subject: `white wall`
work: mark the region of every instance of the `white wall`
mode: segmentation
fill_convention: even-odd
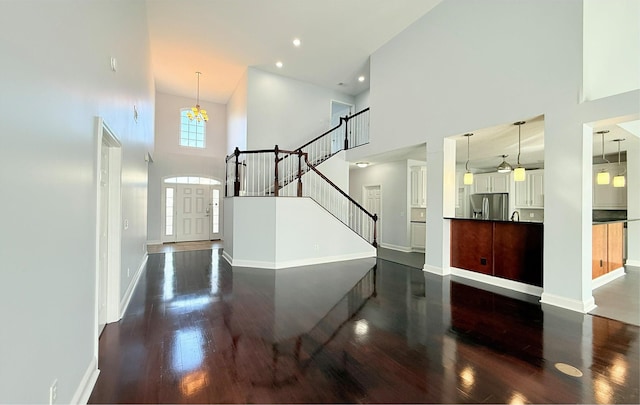
[[[0,256],[4,262],[0,274],[0,307],[2,322],[0,339],[0,403],[49,403],[49,384],[58,379],[58,404],[81,400],[82,379],[95,369],[96,327],[96,225],[97,185],[96,162],[97,140],[96,116],[101,116],[122,143],[122,218],[130,222],[127,230],[122,229],[122,286],[132,283],[125,271],[129,266],[133,273],[143,264],[147,225],[147,167],[143,156],[153,148],[154,100],[144,2],[94,2],[61,0],[53,2],[0,1],[0,24],[5,35],[0,36],[1,65],[0,131],[4,140],[0,155],[3,167],[12,169],[0,171],[0,182],[4,195],[0,202],[0,208],[5,214],[0,241]],[[110,68],[110,57],[117,57],[118,69],[114,73]],[[133,119],[134,104],[140,113],[137,122]]]
[[[368,89],[361,93],[356,96],[355,101],[356,111],[354,112],[358,112],[370,106],[369,97],[370,99],[370,90]]]
[[[359,168],[355,167],[350,170],[349,187],[349,195],[364,207],[363,186],[381,185],[381,211],[378,215],[379,219],[378,225],[379,233],[378,241],[381,246],[394,248],[407,251],[411,249],[408,231],[407,206],[407,160],[372,165],[365,168]]]
[[[632,90],[640,89],[640,2],[636,0],[584,0],[584,100],[592,100],[626,92]]]
[[[225,210],[225,223],[233,223],[233,242],[224,241],[224,247],[231,246],[232,252],[225,250],[223,256],[235,266],[275,269],[362,258],[375,256],[375,248],[347,227],[336,218],[310,198],[264,197],[234,198],[233,209]]]
[[[180,122],[180,109],[190,107],[195,103],[194,99],[160,93],[156,93],[155,146],[154,161],[149,165],[148,228],[148,242],[155,243],[161,242],[161,221],[162,203],[161,188],[163,178],[178,175],[185,175],[211,177],[217,179],[224,185],[225,171],[224,161],[226,152],[227,111],[225,105],[200,100],[201,107],[206,109],[210,119],[206,124],[206,135],[205,148],[201,149],[179,146]],[[222,194],[225,191],[222,185]]]
[[[240,150],[247,150],[247,118],[248,74],[246,71],[238,83],[238,84],[227,104],[227,120],[228,124],[227,133],[227,155],[231,155],[237,146]]]
[[[588,252],[590,244],[590,205],[585,202],[589,171],[584,171],[584,159],[590,159],[591,146],[585,143],[579,104],[582,86],[582,1],[525,1],[489,0],[480,2],[462,0],[443,2],[373,54],[371,58],[371,125],[371,144],[348,152],[348,159],[354,161],[366,155],[426,142],[428,152],[427,247],[448,240],[448,224],[443,218],[442,196],[446,190],[442,140],[446,137],[545,113],[545,290],[550,298],[559,296],[575,308],[588,304],[591,298]],[[443,246],[426,252],[427,268],[442,268],[447,265],[447,248]]]
[[[248,68],[247,133],[247,149],[273,149],[276,144],[282,149],[291,150],[299,147],[321,134],[330,128],[331,99],[349,104],[354,104],[354,97],[311,84],[268,73],[254,68]]]

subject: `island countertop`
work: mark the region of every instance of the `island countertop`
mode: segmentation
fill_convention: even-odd
[[[451,222],[451,229],[450,258],[452,266],[458,268],[541,287],[543,280],[543,223],[457,218],[450,218]]]

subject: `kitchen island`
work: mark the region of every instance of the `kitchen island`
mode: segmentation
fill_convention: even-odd
[[[543,224],[538,222],[519,222],[496,220],[449,218],[451,222],[451,234],[450,263],[452,267],[471,271],[539,287],[543,286]]]

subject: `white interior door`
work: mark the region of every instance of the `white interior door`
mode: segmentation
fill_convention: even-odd
[[[99,245],[98,288],[98,335],[102,332],[107,322],[107,282],[109,263],[109,186],[109,146],[103,138],[102,142],[100,168],[100,190],[100,198],[99,202],[100,206],[99,239]]]
[[[211,185],[187,184],[179,184],[176,188],[176,216],[175,220],[176,226],[176,242],[209,240],[211,237],[211,223],[210,219],[211,207]]]
[[[380,242],[381,240],[381,225],[380,221],[381,213],[381,185],[375,185],[373,186],[368,186],[364,187],[364,191],[365,209],[372,214],[378,214],[377,233],[377,241]]]

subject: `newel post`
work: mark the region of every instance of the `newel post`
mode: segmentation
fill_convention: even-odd
[[[278,168],[279,158],[278,160],[279,148],[276,144],[274,149],[275,155],[275,160],[274,187],[274,195],[276,198],[279,194],[279,183]]]
[[[236,147],[234,151],[235,159],[235,164],[234,193],[234,197],[235,197],[239,196],[240,188],[240,182],[239,163],[239,159],[240,151],[238,147]]]
[[[343,120],[345,124],[344,145],[344,149],[345,151],[349,149],[348,134],[348,125],[349,117],[348,115],[344,117],[340,117],[341,122],[341,124]]]
[[[372,245],[375,247],[377,247],[377,222],[378,218],[377,214],[374,214],[373,217],[374,224],[373,235],[373,241]]]
[[[301,168],[302,162],[302,152],[300,149],[298,152],[298,176],[297,193],[297,197],[302,197],[302,179],[301,181],[302,173],[302,166]]]

